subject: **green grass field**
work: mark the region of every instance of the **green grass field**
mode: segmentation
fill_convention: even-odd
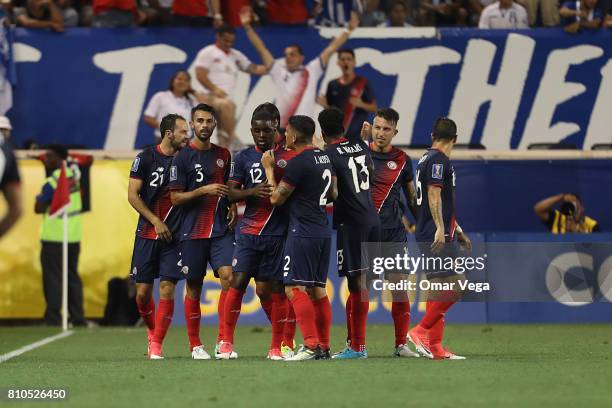
[[[317,408],[321,407],[456,406],[539,406],[543,407],[576,406],[612,406],[612,325],[451,325],[446,330],[446,342],[455,351],[468,357],[467,361],[433,361],[422,358],[402,359],[391,357],[393,330],[390,325],[373,325],[368,328],[369,359],[350,361],[269,362],[265,358],[270,330],[251,326],[239,326],[235,346],[241,357],[233,361],[193,361],[188,357],[184,328],[174,328],[168,333],[164,361],[150,361],[145,358],[146,340],[144,329],[78,329],[73,335],[29,352],[0,364],[0,388],[15,387],[29,388],[68,387],[70,394],[69,401],[53,406],[96,407],[302,407]],[[57,332],[48,328],[0,328],[0,355]],[[334,326],[332,350],[343,346],[343,326]],[[203,340],[211,353],[214,329],[206,326],[203,330]],[[39,407],[45,403],[12,403],[0,402],[2,406]]]

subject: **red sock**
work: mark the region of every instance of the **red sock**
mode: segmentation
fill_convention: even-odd
[[[283,330],[283,342],[286,346],[293,347],[294,340],[296,328],[296,317],[295,312],[291,303],[287,297],[286,299],[287,311],[286,318]]]
[[[364,351],[365,349],[366,331],[367,317],[369,309],[369,297],[368,290],[352,294],[354,297],[351,303],[351,327],[352,333],[351,344],[351,348],[356,351]],[[361,300],[365,298],[365,301]]]
[[[410,322],[410,305],[409,301],[405,300],[406,301],[392,301],[392,310],[391,312],[394,323],[395,333],[395,348],[402,344],[406,344],[406,338]]]
[[[280,349],[283,336],[283,331],[287,316],[287,308],[286,295],[283,293],[272,293],[272,310],[271,314],[272,318],[272,334],[271,349]]]
[[[191,350],[195,347],[202,345],[200,338],[200,328],[201,312],[199,299],[193,299],[186,295],[184,301],[184,310],[188,336]]]
[[[153,342],[162,344],[173,317],[174,307],[174,299],[160,299],[155,319],[155,327],[153,337]]]
[[[224,328],[223,330],[224,336],[223,340],[233,344],[235,328],[241,311],[242,301],[245,291],[240,291],[230,287],[225,300],[224,323]]]
[[[260,300],[261,305],[267,317],[271,324],[273,322],[272,317],[273,300],[270,298],[269,300],[263,301]]]
[[[429,343],[430,345],[434,345],[441,344],[443,336],[445,320],[444,315],[438,320],[438,322],[434,324],[428,333]],[[426,312],[430,310],[432,306],[433,302],[427,302]]]
[[[327,296],[312,302],[315,310],[317,332],[321,348],[324,350],[329,350],[330,346],[330,333],[332,317],[332,312],[331,305]]]
[[[136,301],[138,310],[141,317],[145,323],[149,331],[152,332],[155,327],[155,304],[152,296],[148,303],[144,304],[140,302],[139,297],[136,297]]]
[[[351,320],[352,302],[353,298],[353,294],[349,292],[349,295],[346,301],[345,310],[346,315],[347,337],[347,343],[352,337]]]
[[[305,346],[310,349],[314,349],[318,346],[319,342],[317,335],[317,328],[315,322],[315,311],[311,300],[307,294],[295,288],[292,290],[293,296],[292,303],[296,318],[296,323],[299,327],[303,337]]]
[[[225,302],[227,295],[227,291],[222,290],[218,302],[218,334],[216,342],[219,343],[224,337],[223,328],[224,330],[224,318]]]
[[[456,302],[452,301],[447,301],[441,302],[429,300],[427,300],[428,306],[425,315],[421,320],[419,324],[423,329],[428,330],[432,328],[439,320],[443,318],[448,309]]]

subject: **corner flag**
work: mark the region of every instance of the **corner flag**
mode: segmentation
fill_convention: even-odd
[[[66,163],[64,160],[61,167],[60,174],[52,200],[49,209],[49,217],[54,217],[62,215],[66,211],[70,205],[70,188],[69,181],[66,174]]]

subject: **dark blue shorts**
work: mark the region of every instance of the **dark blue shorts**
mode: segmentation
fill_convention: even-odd
[[[225,266],[231,266],[234,249],[234,233],[229,231],[223,236],[214,238],[186,240],[181,242],[181,249],[180,253],[181,259],[181,272],[186,279],[191,280],[202,280],[206,274],[208,263],[214,271],[215,277],[218,277],[218,269]]]
[[[345,276],[348,277],[357,276],[369,270],[369,256],[367,248],[362,248],[362,244],[367,242],[376,243],[380,242],[380,226],[368,226],[349,224],[343,224],[337,227],[337,253],[338,275],[341,277]]]
[[[282,280],[281,263],[283,256],[283,252],[285,236],[262,236],[246,234],[242,234],[237,237],[232,264],[233,272],[246,273],[257,281],[263,282],[267,281]]]
[[[431,243],[418,243],[419,248],[424,257],[426,264],[421,268],[420,272],[425,274],[428,279],[449,277],[458,274],[451,268],[446,268],[449,264],[449,259],[453,260],[460,256],[460,246],[458,242],[455,241],[451,242],[447,242],[441,251],[434,255],[431,250]]]
[[[180,258],[179,253],[179,242],[167,243],[159,240],[148,239],[137,237],[135,239],[134,248],[131,265],[131,277],[138,283],[152,283],[158,277],[163,280],[177,280],[181,279],[179,263]]]
[[[407,235],[403,225],[402,227],[391,229],[382,229],[380,241],[381,242],[379,256],[386,258],[394,258],[398,255],[403,256],[408,253]],[[388,270],[385,274],[394,273],[408,273],[400,270]]]
[[[285,285],[297,286],[314,287],[314,286],[324,288],[326,284],[329,265],[329,261],[331,244],[331,238],[319,238],[303,237],[292,235],[288,235],[284,249],[284,254],[282,262],[283,272],[283,281]]]
[[[403,226],[398,228],[388,229],[381,229],[380,242],[387,243],[407,243],[407,237],[405,228]]]

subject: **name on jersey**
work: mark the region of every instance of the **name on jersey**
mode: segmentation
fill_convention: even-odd
[[[341,146],[336,147],[338,153],[342,155],[343,154],[349,154],[358,153],[363,151],[362,147],[358,144],[353,145]]]
[[[315,164],[327,164],[331,163],[331,162],[330,158],[326,155],[322,155],[320,156],[314,156],[315,162]]]

